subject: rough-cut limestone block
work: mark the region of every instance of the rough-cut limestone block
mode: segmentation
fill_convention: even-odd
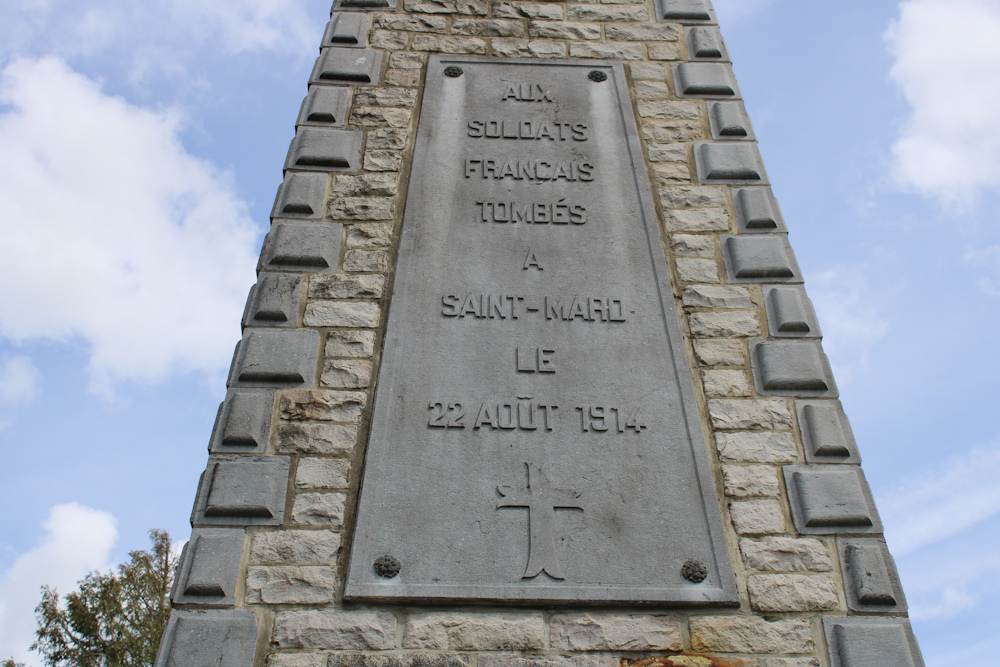
[[[342,455],[348,455],[352,453],[357,440],[357,427],[338,424],[291,422],[280,423],[278,428],[276,449],[280,453],[323,454]]]
[[[696,356],[700,364],[707,366],[740,366],[744,364],[744,348],[743,341],[728,339],[708,339],[693,341]]]
[[[765,613],[823,611],[837,608],[838,602],[835,582],[827,576],[792,574],[754,574],[747,577],[747,585],[752,608]]]
[[[728,653],[783,654],[811,653],[814,649],[811,621],[806,619],[786,619],[771,621],[758,617],[741,615],[739,616],[693,617],[689,622],[692,651],[698,652],[723,652]]]
[[[325,525],[333,527],[340,527],[343,519],[346,496],[342,493],[300,493],[295,496],[292,512],[292,521],[297,524],[304,525]]]
[[[329,566],[282,566],[249,566],[247,574],[245,602],[249,604],[326,604],[333,601],[337,582],[334,568]]]
[[[356,422],[360,420],[361,412],[365,405],[367,397],[364,392],[356,391],[310,390],[285,390],[280,393],[279,404],[279,411],[281,418],[294,421],[299,420],[311,420],[345,422]]]
[[[694,285],[685,288],[682,295],[682,302],[684,306],[695,308],[733,309],[748,309],[754,307],[747,289],[741,287],[704,285]]]
[[[697,312],[692,314],[689,319],[690,330],[692,335],[698,337],[746,337],[759,335],[760,327],[756,311],[745,311],[713,312]]]
[[[743,370],[703,370],[702,375],[706,396],[713,397],[742,397],[751,396],[752,388]]]
[[[271,642],[276,647],[286,649],[358,650],[387,650],[395,648],[396,618],[388,612],[362,610],[348,611],[327,608],[321,611],[284,611],[276,613]]]
[[[723,465],[723,471],[724,491],[727,496],[740,498],[760,496],[771,497],[777,497],[779,493],[779,483],[776,469],[770,466],[761,465],[738,466],[734,465]]]
[[[787,572],[801,571],[826,572],[832,568],[832,563],[827,546],[818,539],[773,536],[756,539],[740,539],[740,549],[747,569],[760,571]]]
[[[295,484],[296,488],[303,489],[342,489],[347,487],[350,468],[350,460],[346,459],[316,458],[301,458],[296,471]]]
[[[757,535],[781,533],[785,532],[785,524],[780,503],[776,500],[766,499],[733,501],[730,505],[730,512],[737,533],[741,535]]]
[[[662,615],[622,615],[586,613],[582,614],[556,614],[550,620],[551,642],[554,649],[569,651],[678,651],[685,648],[677,617]]]
[[[778,399],[772,400],[737,400],[715,399],[708,402],[709,412],[713,427],[722,430],[791,430],[791,414],[786,401]]]
[[[327,530],[277,530],[265,532],[257,532],[253,537],[250,550],[250,559],[252,563],[298,564],[332,564],[336,561],[337,553],[341,545],[341,535]]]
[[[757,463],[786,463],[796,461],[798,457],[796,446],[791,433],[751,432],[717,432],[715,435],[721,461]]]
[[[538,650],[544,647],[544,619],[540,613],[486,613],[431,612],[411,614],[407,619],[403,643],[405,648],[449,650]]]

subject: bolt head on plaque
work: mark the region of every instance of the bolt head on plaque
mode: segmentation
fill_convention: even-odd
[[[376,559],[374,563],[374,570],[377,575],[386,579],[391,579],[397,576],[401,569],[401,564],[399,560],[389,555],[383,555]]]
[[[463,74],[464,70],[460,67],[456,66],[449,66],[444,69],[444,75],[448,77],[455,78],[459,77]]]
[[[687,580],[693,583],[701,583],[707,578],[708,572],[707,567],[702,562],[695,560],[687,560],[682,567],[682,576]]]
[[[605,72],[598,70],[592,70],[588,75],[589,79],[595,82],[602,82],[607,80],[607,75]]]

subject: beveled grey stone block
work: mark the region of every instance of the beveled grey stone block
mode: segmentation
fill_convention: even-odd
[[[773,340],[751,339],[749,346],[756,389],[761,394],[786,395],[814,397],[836,397],[837,389],[828,360],[819,342],[812,340]]]
[[[257,638],[257,625],[256,616],[253,612],[235,611],[191,611],[173,610],[164,633],[154,667],[253,667]]]
[[[839,618],[825,617],[823,624],[829,648],[831,667],[925,667],[919,647],[908,620],[904,618],[865,618],[861,617]]]
[[[801,286],[764,286],[765,306],[770,335],[779,338],[820,338],[821,333],[811,301]]]
[[[230,390],[226,399],[219,408],[208,451],[214,453],[263,453],[266,448],[273,401],[272,392],[265,390],[240,389]]]
[[[302,103],[296,126],[319,126],[344,125],[347,113],[347,89],[340,87],[315,85],[310,87],[309,93]]]
[[[368,21],[367,15],[360,13],[338,13],[332,15],[324,34],[321,47],[364,47],[366,38]]]
[[[229,380],[230,387],[313,386],[319,341],[319,332],[311,330],[277,330],[253,329],[245,332],[238,349]]]
[[[686,29],[686,37],[689,53],[691,59],[714,60],[728,60],[728,54],[718,28],[706,26],[696,26]]]
[[[284,169],[295,169],[323,171],[353,170],[357,168],[360,152],[362,135],[361,131],[320,127],[305,126],[297,128],[296,136],[291,142]]]
[[[838,538],[837,542],[844,579],[848,608],[854,611],[887,613],[906,612],[907,606],[897,569],[884,540],[876,538]]]
[[[273,225],[264,242],[260,265],[260,269],[314,271],[322,271],[335,270],[338,263],[343,227],[338,223],[300,222],[281,222]]]
[[[685,22],[707,22],[715,20],[715,12],[708,0],[656,0],[658,21],[687,23]]]
[[[376,11],[388,9],[395,9],[397,6],[397,0],[336,0],[330,13],[343,10],[358,11]]]
[[[783,470],[794,522],[798,532],[805,534],[834,534],[847,533],[856,534],[881,533],[882,525],[875,508],[871,493],[861,469],[855,466],[785,465]]]
[[[705,183],[766,184],[768,178],[755,143],[696,143],[694,151],[699,182]]]
[[[779,207],[773,196],[770,188],[764,187],[740,188],[734,192],[734,200],[740,231],[747,232],[782,232],[786,231],[785,223]]]
[[[739,89],[729,64],[715,63],[695,62],[697,63],[682,63],[672,65],[677,97],[732,98],[740,96]]]
[[[278,191],[271,214],[272,220],[283,218],[318,219],[322,218],[327,182],[327,173],[294,173],[290,172],[285,174],[284,180]]]
[[[840,402],[834,400],[800,401],[795,402],[804,445],[806,460],[811,463],[844,463],[859,464],[861,459],[853,433],[846,415]]]
[[[256,284],[249,294],[243,320],[244,327],[257,326],[270,326],[287,327],[296,326],[302,281],[301,275],[286,273],[261,273]]]
[[[349,84],[375,84],[379,82],[381,65],[383,54],[381,50],[364,50],[340,47],[324,48],[316,61],[310,79],[310,83]]]
[[[196,604],[210,606],[232,606],[240,562],[245,531],[240,529],[216,529],[201,528],[193,530],[191,538],[184,547],[171,594],[173,604]]]
[[[755,139],[755,135],[742,102],[735,101],[731,102],[713,102],[709,104],[709,120],[713,139],[721,141],[743,141]]]
[[[244,456],[214,456],[209,458],[208,467],[202,475],[192,519],[192,525],[276,525],[282,523],[289,470],[289,461],[287,457],[277,456],[258,457]]]
[[[731,282],[802,282],[800,271],[785,235],[751,235],[725,236],[723,245],[728,275]]]

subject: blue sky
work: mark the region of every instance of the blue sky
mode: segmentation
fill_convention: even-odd
[[[146,530],[158,526],[185,540],[190,508],[256,260],[293,125],[329,8],[328,0],[147,0],[8,0],[0,6],[0,396],[0,500],[0,654],[28,657],[38,585],[46,581],[67,592],[89,570],[108,567],[147,543]],[[994,388],[1000,373],[1000,229],[995,216],[1000,198],[1000,2],[993,0],[860,0],[824,4],[787,0],[716,0],[720,22],[807,285],[817,308],[840,388],[907,592],[914,626],[930,667],[988,663],[1000,650],[1000,622],[988,604],[1000,591],[1000,428]]]

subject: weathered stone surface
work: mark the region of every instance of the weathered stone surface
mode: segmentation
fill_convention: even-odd
[[[681,56],[679,46],[675,43],[666,43],[661,42],[648,44],[647,49],[650,60],[663,61],[672,61],[680,59]]]
[[[294,523],[306,525],[329,525],[338,528],[342,523],[346,496],[341,493],[301,493],[296,495],[292,511],[292,519]]]
[[[352,452],[357,438],[357,427],[348,425],[316,423],[285,422],[279,425],[277,436],[277,452],[282,453],[328,454],[348,454]]]
[[[318,345],[317,332],[302,330],[280,330],[255,328],[246,331],[237,351],[237,356],[230,372],[229,387],[263,387],[311,385],[315,374],[316,354]]]
[[[349,225],[346,229],[346,243],[349,248],[370,248],[387,247],[391,245],[392,225],[387,223],[379,223],[377,224],[371,224]]]
[[[380,315],[380,308],[378,304],[373,302],[354,302],[316,301],[307,304],[303,319],[304,325],[310,327],[345,327],[349,328],[364,327],[374,328],[378,326]]]
[[[665,208],[672,209],[704,207],[724,207],[728,204],[723,188],[700,186],[673,186],[658,189],[661,202]],[[680,231],[718,231],[711,227],[710,229],[685,230]],[[725,210],[715,212],[716,219],[720,213],[725,215]],[[729,228],[728,215],[726,215],[726,225],[725,230]]]
[[[417,16],[388,13],[378,13],[373,15],[373,27],[399,31],[418,32],[445,33],[447,29],[447,19],[442,16]]]
[[[763,612],[793,612],[822,611],[837,608],[838,600],[834,581],[826,576],[815,576],[795,574],[754,574],[747,577],[747,584],[752,606],[755,610]]]
[[[798,456],[794,439],[790,433],[750,432],[735,432],[729,433],[719,432],[715,434],[721,460],[757,463],[784,463],[796,461]]]
[[[388,269],[388,255],[386,251],[382,250],[349,250],[345,252],[344,263],[344,267],[346,271],[358,272],[381,273],[385,273]]]
[[[585,614],[555,614],[550,620],[551,643],[554,649],[570,651],[647,651],[656,650],[679,651],[684,647],[678,619],[674,616],[658,615],[621,615],[589,613]]]
[[[372,367],[372,362],[367,360],[344,359],[339,360],[328,360],[324,366],[320,381],[322,385],[335,388],[355,389],[368,387],[371,383]]]
[[[732,311],[730,312],[697,312],[690,315],[689,324],[692,335],[702,337],[746,337],[758,335],[760,331],[759,320],[755,311]]]
[[[493,55],[503,57],[548,58],[562,58],[566,56],[568,46],[564,43],[541,40],[532,40],[512,38],[494,38],[491,42]]]
[[[700,120],[684,119],[661,120],[657,119],[644,119],[641,126],[642,133],[647,141],[657,143],[682,142],[702,137],[704,133]]]
[[[457,54],[486,54],[486,42],[483,38],[463,37],[441,37],[429,35],[416,35],[413,39],[412,46],[413,50]]]
[[[641,45],[627,42],[577,42],[569,44],[569,57],[622,60],[639,60],[643,57]]]
[[[779,493],[779,484],[777,470],[771,466],[759,465],[741,466],[723,465],[723,476],[725,495],[733,497],[751,497],[758,496],[777,497]]]
[[[689,168],[686,162],[678,163],[657,163],[652,166],[652,173],[655,180],[658,185],[667,185],[675,183],[679,183],[690,182],[691,177]]]
[[[487,12],[487,0],[404,0],[404,8],[409,12],[436,14],[453,14],[476,15],[484,16]]]
[[[567,7],[567,19],[572,20],[604,22],[609,21],[642,22],[649,21],[648,13],[643,5],[625,5],[614,7],[594,5],[572,5]]]
[[[619,659],[609,656],[579,654],[571,656],[548,655],[536,656],[525,656],[513,654],[488,654],[480,654],[477,658],[479,667],[621,667]]]
[[[403,646],[407,648],[449,650],[537,650],[544,647],[544,619],[540,613],[482,613],[432,612],[411,614],[407,619]]]
[[[396,172],[400,170],[402,163],[402,154],[396,151],[384,150],[367,150],[364,156],[363,164],[365,170],[376,172]]]
[[[386,650],[395,648],[396,618],[388,612],[364,611],[347,611],[328,609],[321,611],[288,611],[278,612],[275,617],[272,644],[279,648],[338,650]]]
[[[332,197],[328,205],[327,213],[330,218],[339,219],[365,221],[377,221],[392,220],[394,213],[394,200],[390,198],[374,197]]]
[[[791,414],[787,402],[783,400],[733,400],[717,399],[709,401],[709,411],[713,427],[725,430],[749,430],[756,429],[779,430],[791,430]]]
[[[378,174],[338,174],[334,176],[334,183],[332,191],[333,196],[394,196],[398,191],[398,175],[377,173]],[[391,130],[384,129],[369,133],[368,148],[395,148],[396,141],[405,141],[405,133],[401,130]],[[382,137],[381,141],[391,141],[392,145],[373,146],[373,137]]]
[[[279,410],[281,418],[289,420],[310,420],[352,422],[358,421],[366,401],[365,392],[320,390],[287,390],[282,392],[279,402]]]
[[[832,563],[828,549],[824,543],[814,538],[799,538],[774,536],[757,539],[740,539],[740,548],[746,568],[752,570],[782,572],[801,571],[825,572],[830,570]]]
[[[704,209],[678,210],[669,210],[666,222],[667,229],[671,231],[706,232],[728,231],[730,227],[730,218],[725,209],[717,208],[702,208]]]
[[[341,545],[341,534],[325,530],[277,530],[266,532],[259,532],[254,535],[251,544],[250,561],[256,563],[307,564],[332,564],[336,561],[337,553]]]
[[[710,397],[742,397],[751,395],[751,385],[745,373],[740,370],[703,370],[702,375],[706,395]]]
[[[354,126],[367,127],[382,127],[403,128],[409,124],[412,114],[410,110],[405,108],[353,105],[349,119],[349,123]]]
[[[320,653],[273,653],[268,655],[266,663],[267,667],[327,667],[328,654]]]
[[[667,24],[651,24],[647,25],[609,25],[604,28],[607,39],[612,40],[641,41],[678,41],[679,33],[675,26]]]
[[[692,285],[684,289],[682,296],[682,302],[685,306],[697,308],[738,309],[746,309],[754,307],[748,290],[741,287],[706,285]]]
[[[251,604],[322,604],[332,602],[337,581],[333,568],[328,566],[250,566],[248,569],[246,587],[246,603]]]
[[[342,489],[347,487],[350,468],[350,460],[346,459],[318,458],[302,458],[298,464],[295,480],[295,487],[301,489],[309,488],[324,489]]]
[[[421,70],[428,56],[422,53],[406,52],[397,52],[390,55],[389,62],[389,67],[394,68]]]
[[[420,72],[417,70],[395,69],[388,69],[385,73],[385,82],[389,85],[409,87],[414,87],[420,84]],[[377,147],[375,144],[369,143],[369,147]]]
[[[713,238],[707,235],[679,234],[674,234],[670,236],[670,248],[676,255],[683,256],[711,257],[715,257],[715,244]],[[350,244],[350,230],[348,233],[348,241]]]
[[[563,7],[556,4],[524,2],[493,2],[493,16],[500,18],[509,18],[514,19],[521,18],[551,20],[557,21],[563,19]]]
[[[704,283],[719,282],[719,266],[716,260],[712,259],[682,258],[675,259],[677,269],[678,277],[682,282],[699,282]]]
[[[324,667],[470,667],[473,658],[467,654],[402,653],[404,654],[338,654],[331,656],[328,664],[324,662]]]
[[[349,299],[353,298],[374,299],[382,296],[385,279],[382,275],[351,275],[326,273],[313,275],[309,281],[309,299]]]
[[[404,32],[399,32],[384,30],[376,30],[372,32],[371,41],[371,46],[379,49],[398,50],[406,49],[409,39],[409,35]]]
[[[706,339],[693,341],[696,357],[700,364],[708,366],[738,366],[744,363],[743,353],[744,349],[743,342],[738,340]]]
[[[159,654],[155,663],[156,667],[187,667],[191,665],[219,665],[223,667],[240,667],[253,664],[258,628],[256,618],[252,612],[217,610],[184,611],[175,609],[171,614],[161,642]]]
[[[751,500],[733,501],[730,506],[731,515],[737,533],[743,535],[758,535],[780,533],[785,532],[784,518],[778,500],[761,499],[759,500]]]
[[[645,118],[678,119],[701,121],[701,111],[697,104],[687,101],[655,100],[641,100],[636,103],[640,116]]]
[[[798,530],[803,533],[821,534],[842,533],[882,533],[881,521],[875,509],[870,490],[859,467],[838,465],[816,466],[789,466],[783,468],[793,519]]]
[[[662,65],[655,63],[630,63],[628,66],[633,79],[637,81],[642,80],[646,80],[661,81],[665,80],[665,72]]]
[[[525,37],[525,28],[521,21],[491,19],[455,19],[452,24],[451,34],[456,35],[491,37]]]
[[[370,330],[334,330],[329,333],[326,343],[325,352],[326,357],[367,357],[372,356],[374,349],[375,332]]]
[[[554,22],[544,21],[529,21],[528,28],[528,36],[552,39],[572,39],[595,40],[600,39],[601,31],[599,26],[591,23],[582,23],[563,21]]]
[[[750,653],[760,654],[777,653],[811,653],[814,649],[811,622],[805,619],[785,619],[774,621],[768,621],[762,618],[742,615],[738,616],[696,617],[691,619],[689,623],[692,650],[698,652]]]

